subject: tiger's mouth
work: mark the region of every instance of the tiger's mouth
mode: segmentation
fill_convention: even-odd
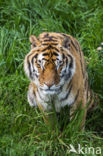
[[[50,88],[46,89],[40,88],[41,91],[45,94],[51,94],[51,95],[59,93],[61,91],[61,87],[57,87],[59,88],[52,89]]]

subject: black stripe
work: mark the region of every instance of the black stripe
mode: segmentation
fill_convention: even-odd
[[[64,60],[65,58],[65,56],[63,52],[62,57]]]
[[[34,54],[31,54],[27,56],[27,61],[29,73],[30,78],[33,79],[31,70],[31,66],[29,61],[29,57]]]
[[[50,44],[49,46],[43,49],[42,52],[43,52],[52,48],[52,46]]]
[[[34,53],[33,53],[27,56],[27,62],[29,70],[29,75],[32,80],[33,78],[31,69],[31,65],[29,61],[29,57],[32,55],[34,55]],[[32,65],[33,65],[33,59],[36,58],[38,54],[37,54],[34,56],[33,57],[31,61]]]
[[[34,54],[36,55],[33,57],[37,58],[38,54]]]
[[[50,44],[48,43],[43,43],[42,45],[46,46]],[[55,45],[55,46],[59,44],[57,43],[51,43],[51,45]]]
[[[53,52],[53,55],[57,56],[59,55],[55,52]]]
[[[42,58],[42,60],[49,61],[48,59],[44,58]]]
[[[69,36],[63,33],[60,33],[65,37],[69,37]]]
[[[72,56],[68,54],[68,58],[69,57],[71,61],[70,60],[69,68],[72,68],[73,66],[73,60]]]
[[[58,41],[51,38],[48,39],[45,39],[44,42],[50,42],[51,41],[56,42]]]
[[[28,61],[29,59],[29,57],[35,53],[31,53],[31,54],[27,56]]]
[[[32,55],[35,55],[34,54],[33,52],[32,54],[31,54],[27,56],[27,60],[29,61],[29,57]],[[32,59],[35,57],[36,59],[38,55],[37,53],[35,56],[32,56],[34,57]]]
[[[33,45],[31,46],[36,47],[36,44],[34,43],[31,44]]]
[[[65,97],[64,97],[59,100],[63,101],[66,100],[69,96],[71,92],[72,88],[72,83]]]
[[[58,45],[58,43],[51,43],[51,45]]]
[[[36,96],[35,91],[33,89],[33,93],[36,98]]]
[[[45,56],[49,56],[49,53],[44,53],[41,55]]]
[[[53,39],[51,38],[58,39],[54,36],[49,36],[49,39]]]
[[[38,54],[37,54],[33,56],[31,62],[32,62],[32,66],[33,64],[34,58],[37,58]]]
[[[42,52],[43,52],[50,49],[56,49],[54,50],[59,51],[57,48],[50,45],[49,46],[43,49]]]
[[[71,39],[71,43],[77,52],[78,52],[78,49],[72,40]]]
[[[57,59],[52,59],[53,62],[57,61],[55,60]]]
[[[71,61],[69,65],[69,68],[73,68],[73,58],[71,56]]]
[[[68,62],[68,58],[66,56],[66,67],[67,69]]]
[[[53,39],[51,38],[58,39],[54,36],[49,36],[48,32],[47,34],[45,34],[43,38],[44,38]]]
[[[72,82],[72,78],[69,82],[68,87],[67,85],[67,90],[69,88]]]
[[[84,74],[83,67],[82,60],[80,59],[81,68],[83,77],[84,79]]]
[[[39,54],[37,54],[33,56],[31,61],[33,69],[33,72],[35,72],[33,65],[35,57],[36,59],[38,55]]]
[[[70,46],[70,41],[71,41],[69,37],[65,37],[63,42],[63,46],[68,49]]]
[[[52,49],[54,49],[59,52],[59,51],[56,47],[52,47]]]
[[[32,80],[33,76],[32,78],[31,66],[29,60],[27,60],[29,71],[29,75]]]

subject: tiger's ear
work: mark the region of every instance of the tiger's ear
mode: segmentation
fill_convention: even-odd
[[[68,50],[70,48],[71,40],[69,37],[65,37],[63,43],[63,47],[67,48]]]
[[[38,39],[37,40],[36,36],[32,35],[30,37],[31,48],[37,47],[40,43]]]

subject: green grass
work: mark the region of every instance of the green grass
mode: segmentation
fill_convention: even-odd
[[[96,48],[100,46],[103,41],[103,0],[93,0],[89,1],[83,0],[30,0],[32,1],[26,0],[7,0],[0,0],[0,69],[0,156],[60,156],[69,156],[69,144],[74,145],[76,149],[79,142],[84,148],[86,144],[89,147],[101,147],[103,156],[103,47],[100,52]],[[26,96],[29,82],[23,71],[23,62],[25,55],[30,51],[29,35],[33,34],[37,35],[44,31],[48,31],[61,32],[67,33],[72,35],[78,39],[80,43],[86,59],[90,85],[94,92],[98,93],[100,100],[98,108],[93,112],[88,114],[86,122],[86,128],[84,132],[78,132],[78,126],[81,119],[82,115],[78,118],[78,113],[74,120],[69,124],[66,122],[68,118],[68,112],[66,111],[60,119],[60,124],[56,123],[55,129],[51,130],[44,122],[42,118],[42,115],[37,108],[31,108],[28,103]],[[62,126],[62,133],[60,130],[60,126]],[[75,156],[75,153],[71,153],[71,156],[74,155]]]

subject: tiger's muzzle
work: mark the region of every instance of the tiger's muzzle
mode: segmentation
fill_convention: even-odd
[[[45,69],[41,72],[40,76],[40,80],[39,78],[41,86],[41,87],[43,90],[51,92],[54,91],[58,90],[60,88],[57,87],[59,83],[60,78],[55,66],[55,63],[54,65],[51,61],[50,63],[47,63],[44,68]]]

